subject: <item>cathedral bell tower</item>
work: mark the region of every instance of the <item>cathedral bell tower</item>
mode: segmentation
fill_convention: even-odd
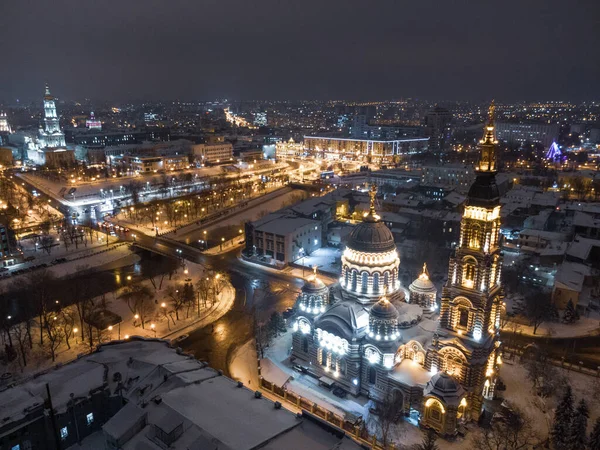
[[[442,291],[440,314],[440,337],[435,346],[437,358],[433,358],[432,366],[455,377],[468,392],[467,403],[471,418],[477,420],[481,412],[484,398],[492,398],[496,379],[497,365],[501,363],[498,336],[501,309],[504,295],[501,283],[502,256],[499,249],[500,215],[500,194],[496,184],[497,156],[494,119],[495,106],[492,101],[483,137],[479,143],[480,160],[476,169],[476,179],[470,188],[461,222],[460,240],[454,256],[449,261],[448,280]]]

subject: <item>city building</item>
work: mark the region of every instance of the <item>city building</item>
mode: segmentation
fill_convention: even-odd
[[[102,123],[101,121],[96,119],[94,115],[94,114],[93,110],[90,114],[90,118],[86,120],[86,127],[90,130],[101,130],[102,128]]]
[[[131,144],[138,144],[147,141],[166,141],[170,140],[170,133],[168,129],[164,128],[151,128],[140,130],[125,129],[121,130],[103,130],[80,128],[68,128],[65,132],[67,142],[71,144],[77,145],[98,147],[111,146],[117,146]]]
[[[558,137],[559,133],[559,124],[537,123],[521,123],[499,122],[496,124],[497,130],[497,138],[502,141],[512,145],[516,144],[533,143],[540,143],[546,148],[550,146]]]
[[[216,144],[197,144],[192,146],[192,154],[195,161],[201,164],[210,164],[221,163],[232,160],[233,156],[233,146],[229,143],[220,143]]]
[[[115,449],[167,449],[180,450],[203,449],[227,449],[236,450],[297,448],[358,450],[363,448],[340,430],[308,413],[296,414],[282,408],[282,404],[263,398],[261,393],[247,388],[241,381],[237,382],[161,340],[133,337],[125,341],[114,341],[101,345],[93,352],[65,365],[60,365],[20,382],[0,389],[0,450],[9,450],[73,448]]]
[[[500,282],[502,259],[499,246],[500,216],[500,195],[495,182],[496,168],[496,145],[492,106],[484,136],[479,145],[481,155],[475,180],[469,191],[461,223],[461,233],[456,255],[449,261],[448,280],[443,289],[439,316],[435,315],[436,304],[431,303],[432,289],[424,283],[419,287],[430,295],[414,303],[397,278],[400,261],[392,233],[375,211],[375,188],[371,187],[369,212],[351,232],[341,260],[342,267],[339,281],[328,288],[322,286],[316,274],[308,280],[297,300],[298,313],[293,324],[292,355],[299,361],[305,361],[324,384],[339,386],[353,395],[364,395],[376,401],[391,399],[397,416],[408,415],[419,421],[422,427],[432,429],[443,435],[456,435],[459,424],[468,420],[477,421],[482,413],[484,398],[492,398],[496,381],[497,365],[501,363],[498,335],[500,311],[504,295]],[[412,285],[415,289],[420,283],[416,280]]]
[[[12,167],[14,159],[13,158],[13,152],[11,148],[0,147],[0,168],[8,168]]]
[[[44,163],[41,163],[45,165],[50,168],[67,168],[76,166],[76,161],[75,154],[74,150],[70,150],[65,148],[59,148],[55,149],[51,148],[47,148],[43,150]]]
[[[44,100],[44,128],[40,127],[38,139],[38,144],[39,148],[54,148],[65,147],[65,135],[61,130],[55,104],[55,98],[51,95],[48,84],[46,86]]]
[[[190,167],[189,157],[185,154],[182,155],[163,156],[163,165],[165,170],[171,171],[178,170],[182,170],[186,169]]]
[[[307,154],[314,157],[331,160],[339,160],[372,163],[393,163],[395,158],[404,155],[414,154],[423,152],[427,150],[429,138],[405,138],[399,139],[381,140],[327,136],[304,136],[304,149]]]
[[[442,150],[450,143],[451,133],[452,113],[445,108],[435,107],[433,110],[428,112],[425,116],[425,136],[430,137],[429,146],[430,150]]]
[[[300,158],[305,156],[304,144],[302,142],[296,143],[291,137],[288,141],[282,142],[277,142],[276,147],[275,154],[277,159],[296,158]]]
[[[0,253],[2,257],[2,267],[10,266],[14,265],[22,260],[22,253],[17,250],[17,245],[15,237],[15,233],[8,227],[0,223]]]
[[[165,170],[165,168],[162,157],[148,156],[135,156],[125,155],[122,159],[125,164],[128,165],[129,169],[135,172],[144,173],[154,173]]]
[[[0,145],[7,145],[9,142],[9,136],[12,131],[5,112],[0,111]]]
[[[283,212],[284,213],[273,213],[250,224],[246,224],[246,247],[255,255],[271,258],[275,264],[286,265],[310,254],[315,250],[321,248],[323,239],[321,221],[302,217],[295,214]]]
[[[472,166],[461,164],[446,164],[444,165],[428,165],[423,167],[422,174],[422,184],[432,186],[443,186],[466,189],[471,185],[475,177],[474,171]]]

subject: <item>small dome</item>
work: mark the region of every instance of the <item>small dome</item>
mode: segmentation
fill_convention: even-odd
[[[447,404],[458,406],[465,393],[465,391],[461,385],[451,376],[444,372],[439,372],[430,379],[423,392],[425,396],[435,396]]]
[[[398,320],[399,315],[395,306],[384,297],[382,297],[379,301],[372,306],[369,315],[369,330],[368,335],[369,337],[378,341],[391,341],[397,339],[400,335],[399,331]]]
[[[315,273],[306,279],[297,300],[298,307],[301,311],[315,315],[324,312],[329,302],[329,289],[319,278],[316,273],[316,266],[315,269]]]
[[[367,252],[385,252],[397,250],[393,235],[386,225],[374,216],[367,216],[363,222],[355,226],[350,234],[347,245],[348,248],[358,251]]]
[[[440,372],[432,377],[431,381],[430,381],[435,389],[441,391],[451,393],[455,392],[462,389],[459,383],[452,377],[448,374],[444,372]]]
[[[397,319],[398,313],[396,309],[393,304],[386,299],[382,298],[376,303],[375,303],[371,309],[370,314],[374,317],[378,319]]]
[[[424,263],[422,273],[418,277],[418,278],[413,281],[409,287],[409,289],[411,292],[415,291],[419,293],[426,293],[430,292],[434,293],[438,291],[435,286],[431,281],[428,273],[426,264]]]

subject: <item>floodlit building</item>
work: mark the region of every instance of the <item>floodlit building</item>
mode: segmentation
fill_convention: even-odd
[[[305,156],[304,144],[300,142],[301,143],[296,143],[291,137],[288,141],[284,142],[276,142],[276,159],[296,158],[300,158]]]
[[[449,263],[448,280],[443,289],[439,316],[431,316],[436,291],[424,280],[426,273],[413,282],[411,296],[398,280],[400,259],[392,233],[375,211],[375,193],[372,187],[369,212],[351,232],[341,260],[342,267],[339,281],[327,289],[314,274],[306,283],[297,299],[298,314],[295,318],[292,353],[297,361],[304,360],[322,383],[339,386],[354,395],[364,395],[377,401],[391,398],[397,416],[408,415],[420,421],[422,427],[433,429],[443,435],[454,435],[460,423],[467,420],[478,420],[482,412],[484,398],[492,398],[496,381],[497,365],[501,363],[498,337],[500,310],[504,296],[500,281],[502,258],[499,246],[500,216],[500,195],[496,182],[496,145],[492,107],[484,136],[479,145],[481,155],[474,182],[469,190],[461,223],[460,243]]]
[[[394,157],[411,154],[420,153],[426,151],[428,147],[429,138],[405,138],[399,139],[381,140],[327,136],[304,136],[304,149],[307,154],[314,157],[331,160],[338,160],[375,163],[390,163],[394,162]]]
[[[101,130],[102,128],[102,123],[101,121],[96,119],[93,110],[90,115],[90,118],[86,120],[86,128],[90,129],[91,130]]]
[[[65,168],[72,167],[76,165],[76,161],[75,154],[74,150],[70,150],[65,148],[47,148],[43,150],[43,154],[44,160],[43,164],[50,168]]]
[[[219,143],[217,144],[198,144],[192,146],[192,153],[196,162],[204,164],[209,164],[220,163],[233,160],[233,146],[229,143]]]
[[[434,284],[430,280],[426,265],[424,264],[422,272],[413,282],[409,287],[410,297],[410,303],[417,304],[425,310],[434,311],[437,309],[436,298],[437,294],[437,290]]]
[[[55,98],[51,95],[50,90],[48,85],[46,84],[44,100],[44,128],[40,127],[39,133],[38,142],[40,148],[52,148],[65,147],[65,136],[60,127],[59,120],[56,109]]]

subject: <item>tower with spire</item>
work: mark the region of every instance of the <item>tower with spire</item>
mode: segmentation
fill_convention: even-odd
[[[471,418],[477,420],[481,413],[484,398],[492,398],[496,380],[497,364],[501,363],[498,335],[501,309],[504,296],[501,280],[502,257],[499,246],[500,216],[500,196],[495,177],[497,168],[497,154],[494,119],[495,106],[492,102],[482,138],[479,143],[480,159],[476,168],[476,178],[469,191],[461,223],[460,238],[455,254],[449,261],[448,280],[442,291],[438,337],[433,344],[427,363],[431,371],[443,370],[459,381],[467,393],[466,401]]]
[[[40,127],[39,138],[39,148],[50,148],[65,147],[65,140],[64,133],[61,131],[55,103],[55,99],[50,92],[48,84],[46,84],[45,88],[44,103],[44,127]]]

